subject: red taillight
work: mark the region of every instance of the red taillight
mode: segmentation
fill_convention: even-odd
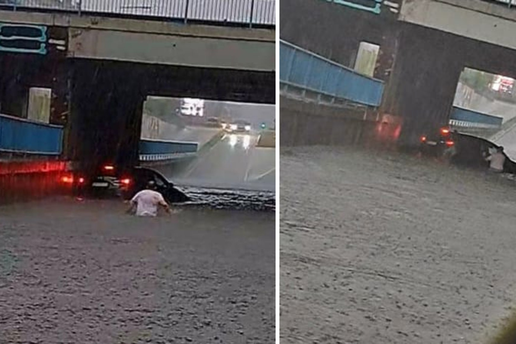
[[[112,171],[114,170],[114,166],[110,165],[105,165],[104,168],[104,170],[108,171]]]
[[[446,141],[446,146],[450,147],[454,145],[454,141]]]
[[[85,179],[81,177],[81,178],[78,179],[78,183],[81,184],[83,184],[85,180]]]
[[[421,142],[426,142],[427,139],[426,136],[422,136],[421,138]]]
[[[444,135],[446,135],[450,133],[450,130],[447,128],[442,128],[441,130],[441,134]]]
[[[61,179],[62,182],[68,184],[72,184],[74,179],[72,178],[74,177],[68,176],[63,176]]]
[[[123,179],[122,178],[121,183],[124,185],[129,185],[131,183],[131,179],[127,178]]]

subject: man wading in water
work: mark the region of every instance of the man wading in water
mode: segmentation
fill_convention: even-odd
[[[127,212],[130,213],[134,213],[135,211],[136,216],[147,217],[153,217],[157,216],[159,206],[163,207],[167,213],[170,213],[170,207],[164,199],[161,193],[155,191],[155,183],[151,180],[147,185],[147,189],[143,190],[139,192],[131,199],[130,203],[130,207]]]
[[[504,152],[504,148],[502,147],[498,147],[495,153],[494,153],[490,155],[485,160],[489,162],[489,172],[491,173],[498,174],[502,174],[504,171],[504,166],[506,158],[503,152]]]

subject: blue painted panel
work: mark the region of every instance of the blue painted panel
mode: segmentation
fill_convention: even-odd
[[[318,59],[313,59],[310,71],[307,82],[307,87],[313,90],[321,91],[324,83],[327,77],[328,69],[328,65],[325,61]]]
[[[139,145],[139,152],[141,155],[158,154],[172,154],[189,153],[193,153],[197,152],[198,147],[197,143],[182,142],[166,141],[148,140],[142,139]]]
[[[294,83],[300,85],[306,86],[306,79],[308,70],[310,63],[310,56],[306,54],[299,53],[295,50],[292,61],[292,65],[289,77],[289,81]]]
[[[0,115],[0,151],[14,152],[21,153],[43,155],[59,155],[62,153],[63,131],[63,127],[34,122],[9,116]]]
[[[290,49],[288,49],[288,47],[284,45],[280,45],[280,56],[282,57],[280,60],[280,78],[281,80],[285,80],[288,78],[290,70],[292,63],[291,59],[292,59],[294,52],[294,50]]]
[[[365,105],[378,107],[381,103],[384,86],[383,82],[357,73],[353,70],[286,42],[280,41],[280,81],[284,83],[315,92],[319,92],[325,95],[350,101]]]
[[[458,107],[454,107],[450,119],[453,120],[467,122],[485,124],[495,126],[502,126],[503,118],[482,113]]]

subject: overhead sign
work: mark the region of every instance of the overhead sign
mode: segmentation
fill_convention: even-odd
[[[4,24],[0,23],[0,51],[8,52],[40,54],[45,55],[47,52],[47,28],[43,26],[16,24]]]
[[[333,3],[351,8],[368,12],[378,15],[382,13],[382,11],[389,11],[393,13],[399,13],[400,7],[399,0],[387,1],[389,0],[326,0]]]

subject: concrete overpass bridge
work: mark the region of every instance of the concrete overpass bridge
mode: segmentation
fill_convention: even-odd
[[[274,7],[263,7],[270,1],[234,0],[234,4],[241,4],[237,9],[229,7],[222,1],[211,1],[207,12],[201,12],[200,1],[144,1],[148,5],[168,6],[168,10],[155,12],[143,11],[136,1],[114,1],[108,3],[132,5],[134,9],[121,11],[109,7],[106,2],[84,2],[63,2],[63,7],[55,8],[58,2],[21,1],[2,3],[0,13],[0,114],[23,120],[7,121],[18,131],[16,143],[12,135],[7,139],[8,128],[0,132],[0,153],[4,165],[13,160],[37,160],[36,166],[26,169],[32,173],[39,168],[49,170],[47,160],[72,161],[84,163],[108,159],[119,164],[135,164],[138,160],[140,147],[149,147],[153,155],[170,156],[182,150],[177,144],[139,143],[143,103],[148,96],[188,97],[218,100],[273,104],[275,100],[275,48]],[[49,124],[26,122],[29,90],[32,86],[52,89],[51,110]],[[38,131],[40,139],[35,139],[34,130]],[[59,170],[64,165],[57,163],[55,168]],[[186,11],[172,11],[176,7]],[[82,5],[79,11],[74,5]]]
[[[386,127],[391,127],[391,139],[403,144],[414,145],[422,133],[433,127],[447,124],[453,112],[453,101],[460,74],[467,67],[509,76],[516,76],[516,58],[514,37],[507,33],[516,28],[516,9],[503,2],[474,0],[371,1],[371,6],[357,6],[358,1],[333,1],[307,0],[301,1],[281,0],[281,39],[352,69],[362,42],[372,43],[380,47],[373,77],[384,82],[384,92],[374,120]],[[308,18],[310,13],[318,13],[317,20],[305,22],[300,26],[301,18]],[[351,117],[343,113],[337,121],[345,121]],[[376,128],[368,123],[362,123],[361,127]]]

